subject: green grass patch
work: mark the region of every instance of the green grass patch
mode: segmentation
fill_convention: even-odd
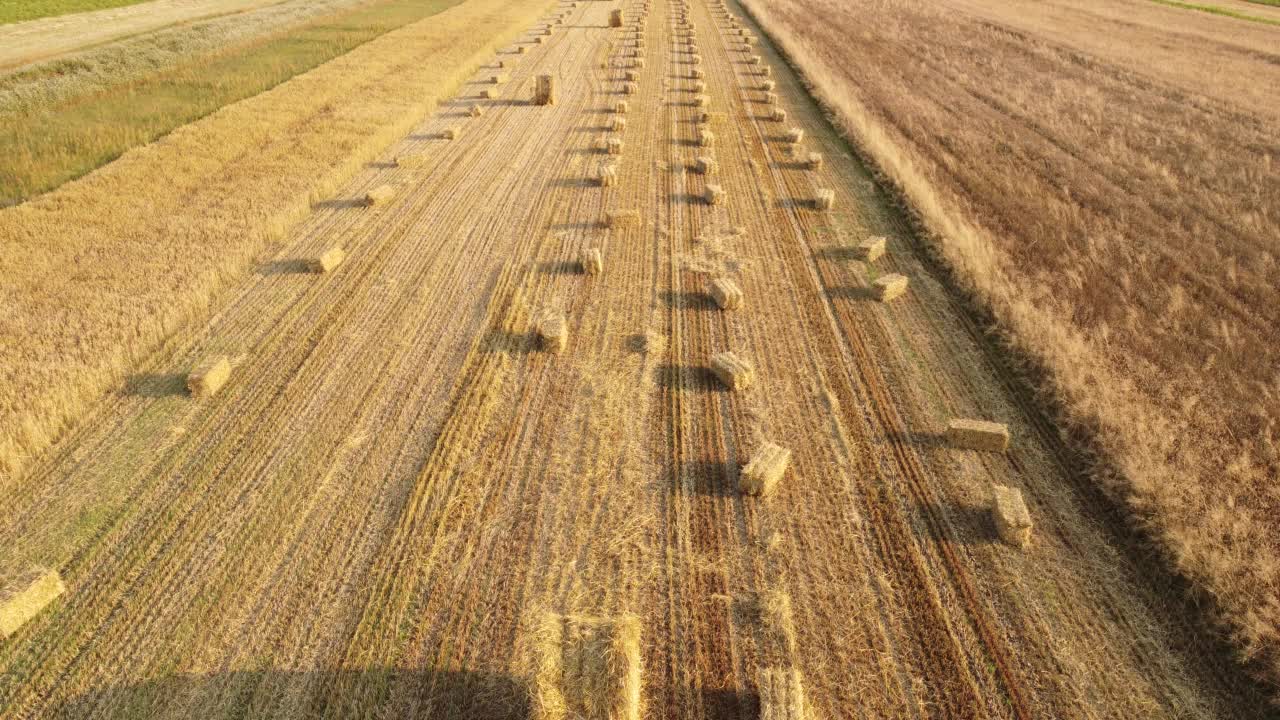
[[[1256,16],[1217,6],[1183,2],[1179,0],[1150,0],[1163,5],[1197,11],[1270,25],[1280,26],[1280,20]],[[1280,0],[1247,0],[1259,4],[1280,6]]]
[[[300,26],[237,44],[102,93],[14,113],[0,121],[0,208],[17,203],[83,175],[111,161],[129,149],[147,143],[183,125],[202,118],[221,107],[269,89],[381,35],[454,6],[463,0],[391,0],[311,20]]]
[[[0,0],[0,25],[13,23],[45,17],[62,15],[94,10],[113,8],[138,4],[147,0]]]

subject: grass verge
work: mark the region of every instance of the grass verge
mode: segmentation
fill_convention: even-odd
[[[141,145],[230,103],[255,95],[390,31],[429,17],[457,4],[460,0],[391,0],[317,18],[302,25],[222,49],[102,93],[83,96],[22,110],[5,117],[0,129],[0,206],[13,205],[81,176],[117,158],[128,149]]]
[[[1181,2],[1177,0],[1150,0],[1156,3],[1168,6],[1192,10],[1254,22],[1276,26],[1280,26],[1280,20],[1252,15],[1217,6]],[[1259,4],[1280,6],[1280,0],[1247,0]]]
[[[2,0],[0,4],[0,25],[14,23],[46,17],[139,4],[147,0]]]

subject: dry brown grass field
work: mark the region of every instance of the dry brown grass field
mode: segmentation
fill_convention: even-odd
[[[948,274],[942,272],[896,198],[856,156],[759,28],[717,0],[565,1],[549,4],[470,0],[418,27],[396,32],[259,97],[238,103],[37,200],[0,212],[4,301],[27,314],[1,328],[4,420],[31,421],[0,485],[0,606],[29,567],[57,569],[66,590],[0,643],[0,718],[385,718],[638,720],[642,718],[1265,718],[1268,691],[1250,681],[1096,483]],[[1024,502],[1034,528],[1025,548],[1002,543],[990,509],[993,484]],[[197,398],[186,390],[191,369],[225,355],[232,372],[215,394]],[[514,23],[525,31],[492,52],[473,36]],[[953,446],[947,428],[959,417],[1003,425],[966,424],[976,450]],[[880,302],[874,288],[892,274],[909,280],[905,294]],[[469,41],[477,45],[438,67],[421,57]],[[542,75],[555,77],[555,103],[533,102]],[[484,61],[453,83],[446,73],[479,52]],[[885,254],[864,260],[858,246],[882,236]],[[372,114],[382,144],[358,142]],[[345,181],[331,168],[354,155]],[[345,260],[316,267],[337,246]],[[430,112],[423,95],[445,86]]]
[[[1280,679],[1280,355],[1280,166],[1280,28],[1147,3],[1110,0],[1091,4],[981,0],[837,2],[833,0],[748,0],[747,5],[802,68],[818,94],[936,234],[934,245],[1017,345],[1047,372],[1047,388],[1062,402],[1067,416],[1099,450],[1104,467],[1096,474],[1114,496],[1127,501],[1173,563],[1214,601],[1243,652],[1273,679]]]

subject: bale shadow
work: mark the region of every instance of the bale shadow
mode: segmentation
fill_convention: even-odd
[[[607,227],[605,220],[599,220],[597,221],[590,221],[568,222],[553,223],[549,226],[549,230],[557,231],[603,229]]]
[[[668,307],[675,309],[701,311],[711,311],[718,310],[718,306],[712,296],[708,293],[697,291],[669,291],[662,291],[662,298]]]
[[[818,260],[826,260],[842,262],[857,260],[861,260],[856,249],[852,247],[842,246],[830,246],[813,251],[813,257]]]
[[[363,198],[343,198],[339,199],[333,199],[321,201],[313,204],[313,208],[318,209],[340,209],[363,208],[366,204]]]
[[[872,302],[877,300],[875,293],[870,287],[856,286],[838,286],[827,288],[826,292],[831,299],[844,299],[857,301]]]
[[[538,347],[537,337],[531,332],[516,332],[501,328],[489,331],[484,338],[483,345],[486,352],[513,355],[526,355],[537,351]]]
[[[398,167],[397,163],[393,161],[373,161],[365,164],[366,169],[394,169]]]
[[[673,391],[683,391],[704,393],[728,391],[715,375],[709,366],[665,364],[656,369],[656,380],[659,387]]]
[[[545,274],[564,275],[579,275],[584,274],[583,269],[580,263],[576,261],[555,260],[557,261],[542,261],[537,264],[538,271]]]
[[[989,544],[1000,542],[989,508],[966,503],[948,502],[944,504],[934,503],[921,503],[916,506],[916,510],[924,521],[917,524],[918,532],[924,537],[935,542],[943,542],[967,544]]]
[[[697,460],[684,462],[672,468],[668,473],[667,482],[673,493],[678,494],[688,493],[708,497],[733,497],[738,495],[738,478],[740,470],[732,464],[718,461]]]
[[[306,260],[299,258],[287,258],[289,259],[274,260],[261,265],[257,270],[257,274],[261,276],[269,276],[291,274],[309,274],[309,267]]]
[[[141,718],[161,716],[180,698],[200,698],[202,717],[329,717],[344,720],[389,716],[394,712],[408,710],[408,717],[479,720],[528,720],[532,716],[527,683],[507,674],[460,670],[409,670],[379,668],[367,670],[317,671],[270,670],[171,675],[133,684],[91,689],[55,706],[45,717],[60,720],[93,717]],[[300,702],[250,714],[244,704],[254,697],[297,697]],[[383,703],[386,707],[370,706],[370,702]]]
[[[948,446],[946,434],[941,432],[925,431],[909,431],[890,431],[887,436],[889,441],[897,444],[910,445],[923,448],[944,448]]]
[[[182,373],[139,373],[126,376],[123,391],[124,395],[137,397],[156,398],[187,394],[188,390],[186,385],[187,375]]]
[[[672,193],[671,200],[676,203],[680,203],[690,205],[706,205],[707,203],[703,195],[686,192],[681,193]]]
[[[754,719],[760,717],[760,701],[758,692],[726,688],[715,689],[711,688],[702,688],[701,693],[703,707],[706,713],[705,717],[709,720],[733,720]]]
[[[550,181],[549,185],[552,187],[574,189],[583,189],[593,187],[599,184],[595,181],[589,178],[579,177],[574,178],[560,178]]]

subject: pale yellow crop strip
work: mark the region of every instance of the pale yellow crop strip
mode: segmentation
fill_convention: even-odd
[[[0,211],[0,305],[0,469],[0,482],[6,483],[63,433],[135,363],[179,327],[208,313],[222,287],[239,275],[295,222],[369,160],[411,129],[503,43],[514,38],[552,4],[543,0],[471,0],[435,16],[395,31],[262,94],[227,107],[156,142],[134,150],[104,168],[24,205]]]

